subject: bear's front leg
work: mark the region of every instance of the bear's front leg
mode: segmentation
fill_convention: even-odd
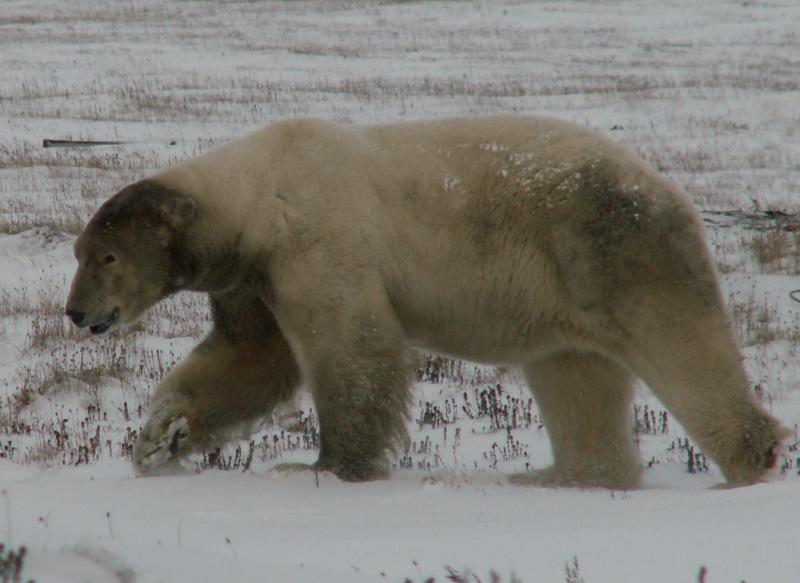
[[[178,393],[173,393],[152,404],[150,417],[138,436],[133,451],[133,461],[136,472],[141,475],[152,474],[169,468],[171,464],[184,454],[192,451],[190,435],[202,434],[195,425],[194,431],[191,430],[190,418],[196,418],[189,401]]]
[[[344,481],[362,481],[386,477],[389,467],[386,454],[407,438],[406,422],[410,395],[410,359],[401,328],[382,289],[370,292],[363,287],[356,291],[340,294],[346,301],[334,304],[306,296],[304,305],[283,310],[288,336],[296,341],[295,349],[304,367],[320,423],[320,452],[316,468],[333,472]]]
[[[389,465],[386,454],[407,437],[405,423],[408,398],[408,364],[402,349],[385,351],[375,346],[370,349],[363,345],[360,352],[340,352],[315,368],[312,392],[320,423],[320,450],[317,468],[331,471],[344,481],[362,481],[383,478],[388,475]]]
[[[290,398],[300,384],[300,373],[293,354],[272,315],[260,302],[235,296],[211,299],[216,329],[179,365],[173,370],[155,390],[150,409],[150,417],[138,437],[134,447],[133,460],[137,473],[143,475],[157,473],[178,459],[193,452],[223,444],[233,430],[245,423],[268,415],[277,404]]]

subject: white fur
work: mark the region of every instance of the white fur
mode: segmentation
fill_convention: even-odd
[[[194,289],[220,295],[251,288],[273,313],[315,398],[324,433],[321,463],[357,480],[380,473],[378,456],[391,436],[401,435],[407,393],[407,346],[412,345],[473,360],[524,367],[553,442],[555,466],[518,481],[556,485],[634,487],[640,473],[629,431],[630,387],[635,377],[643,378],[732,483],[749,483],[765,475],[783,431],[753,400],[727,320],[699,215],[683,191],[630,151],[601,135],[578,126],[545,118],[508,116],[352,128],[310,119],[274,124],[219,149],[159,173],[151,180],[195,199],[199,215],[188,231],[188,243],[202,256],[232,247],[237,253],[237,273],[210,286],[211,276],[193,283]],[[168,386],[180,391],[181,377],[173,377]],[[179,374],[189,378],[191,358]],[[243,410],[246,401],[229,404]]]

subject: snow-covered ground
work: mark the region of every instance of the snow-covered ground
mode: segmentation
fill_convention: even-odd
[[[151,388],[209,329],[204,298],[184,294],[156,308],[139,329],[93,339],[70,327],[61,314],[74,264],[70,243],[99,204],[122,185],[272,121],[303,115],[359,123],[507,112],[534,112],[562,117],[606,132],[635,149],[687,189],[702,209],[754,390],[772,412],[796,431],[800,417],[800,306],[787,296],[800,285],[800,6],[795,0],[541,1],[369,2],[334,0],[299,2],[119,2],[110,0],[6,1],[0,3],[0,540],[7,550],[26,546],[21,580],[78,582],[287,581],[487,581],[560,581],[593,583],[722,581],[791,582],[800,580],[797,436],[781,461],[783,470],[771,483],[735,490],[708,489],[722,479],[644,386],[631,417],[645,469],[645,489],[633,492],[549,490],[508,486],[502,477],[512,471],[549,464],[549,446],[538,413],[517,373],[420,355],[409,451],[399,457],[390,480],[364,484],[346,484],[326,475],[275,472],[276,463],[315,460],[316,424],[308,396],[278,412],[239,445],[191,459],[182,475],[137,480],[128,462],[133,436],[143,422]],[[85,148],[41,148],[44,138],[119,141],[120,145]]]

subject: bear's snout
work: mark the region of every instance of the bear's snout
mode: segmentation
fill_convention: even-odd
[[[71,319],[74,324],[79,327],[85,327],[85,312],[71,309],[67,307],[65,312],[67,316]]]

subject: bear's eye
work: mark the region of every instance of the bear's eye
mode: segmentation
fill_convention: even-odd
[[[117,261],[117,257],[113,254],[109,253],[104,256],[102,261],[104,265],[107,265],[115,263]]]

